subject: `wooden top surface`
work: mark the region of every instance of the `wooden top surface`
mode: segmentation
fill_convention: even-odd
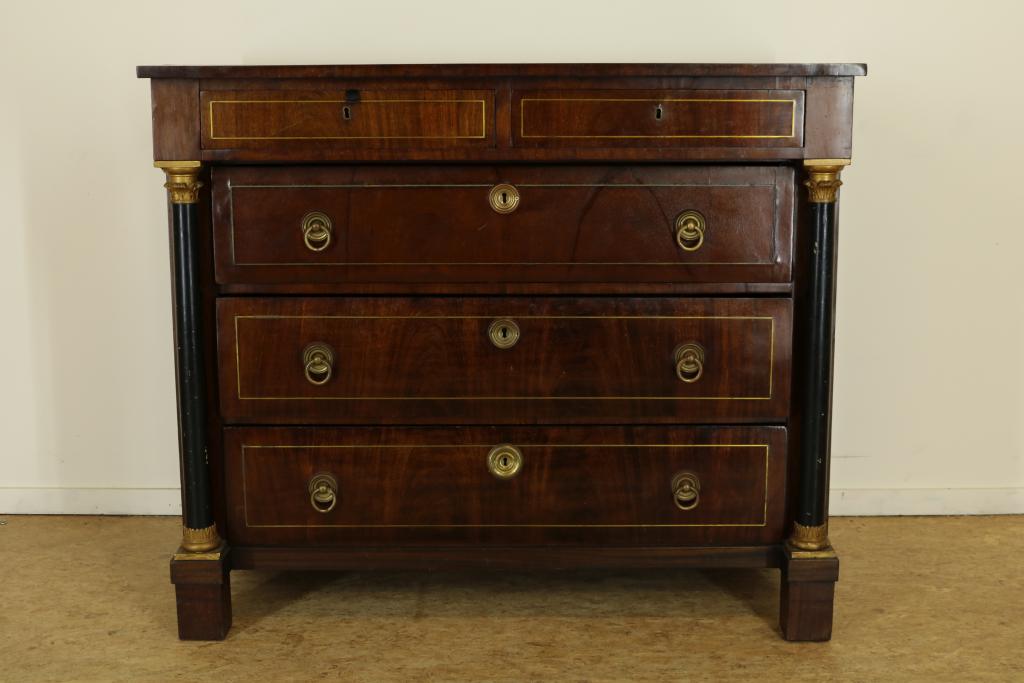
[[[184,66],[170,65],[137,67],[137,77],[144,78],[257,79],[308,78],[455,77],[489,77],[504,76],[529,77],[801,77],[865,76],[867,72],[866,65],[857,63],[811,64],[690,64],[642,63],[624,64],[602,63],[578,64],[562,63],[558,64],[436,64],[257,66]]]

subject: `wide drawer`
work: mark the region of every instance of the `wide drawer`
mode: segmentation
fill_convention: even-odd
[[[617,422],[782,421],[788,416],[791,308],[790,299],[530,298],[225,298],[217,301],[221,412],[228,422],[346,423]]]
[[[786,466],[784,428],[577,427],[527,428],[230,428],[225,430],[227,481],[228,540],[235,545],[289,545],[450,541],[513,543],[596,541],[623,543],[727,545],[779,542],[783,532]]]
[[[359,167],[215,167],[213,182],[216,279],[224,284],[411,283],[583,283],[790,282],[793,229],[793,170],[787,167],[588,166],[584,167]]]
[[[202,145],[204,149],[243,149],[248,148],[298,150],[318,145],[341,147],[435,147],[494,145],[494,94],[492,90],[441,90],[277,89],[273,90],[205,90],[200,93],[202,117]]]
[[[663,147],[801,147],[803,143],[804,91],[799,90],[578,90],[526,90],[513,92],[513,133],[515,146],[592,147],[596,146]]]

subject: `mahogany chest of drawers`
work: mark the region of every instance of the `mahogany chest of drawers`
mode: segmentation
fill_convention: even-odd
[[[138,76],[152,79],[154,153],[169,192],[184,536],[170,563],[182,639],[223,639],[231,623],[229,576],[232,569],[536,568],[662,566],[781,568],[781,634],[796,641],[829,639],[838,560],[826,537],[837,200],[840,171],[850,160],[853,78],[866,72],[862,65],[630,65],[139,67]]]

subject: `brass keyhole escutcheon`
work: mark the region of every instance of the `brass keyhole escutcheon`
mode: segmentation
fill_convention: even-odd
[[[312,384],[319,386],[326,384],[332,378],[334,359],[334,352],[330,346],[322,342],[315,342],[305,347],[302,356],[305,378]]]
[[[489,203],[493,210],[502,214],[507,214],[515,211],[519,204],[520,200],[520,195],[518,190],[513,185],[502,183],[494,186],[489,193]]]
[[[514,346],[518,341],[520,337],[520,329],[517,323],[510,319],[497,319],[492,322],[488,329],[488,335],[493,345],[500,349],[508,349]]]
[[[320,473],[313,476],[308,485],[311,506],[318,512],[325,514],[333,510],[337,502],[337,492],[338,488],[337,481],[331,474]]]
[[[686,251],[696,251],[703,245],[707,226],[705,217],[699,212],[694,210],[688,210],[680,213],[675,220],[676,240],[679,247]]]
[[[324,213],[319,211],[308,212],[301,220],[301,227],[304,242],[307,248],[317,252],[322,251],[330,245],[333,228],[332,220]]]
[[[685,511],[691,510],[699,506],[701,485],[698,476],[691,472],[680,472],[672,479],[671,488],[674,502],[677,507]]]
[[[701,345],[695,342],[681,344],[674,350],[675,367],[677,378],[686,383],[693,383],[699,380],[703,373],[705,358],[705,350]]]
[[[508,479],[515,476],[521,470],[523,463],[523,457],[521,451],[512,445],[507,444],[503,444],[494,447],[489,453],[487,459],[488,470],[496,477],[500,479]]]

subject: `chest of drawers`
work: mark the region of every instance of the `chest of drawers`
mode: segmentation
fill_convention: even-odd
[[[182,639],[223,639],[231,625],[230,570],[641,567],[780,567],[782,574],[780,632],[792,641],[829,639],[838,560],[826,537],[837,198],[840,172],[850,159],[853,78],[866,72],[861,65],[630,65],[139,67],[152,86],[155,162],[164,171],[169,195],[184,536],[170,563]]]

